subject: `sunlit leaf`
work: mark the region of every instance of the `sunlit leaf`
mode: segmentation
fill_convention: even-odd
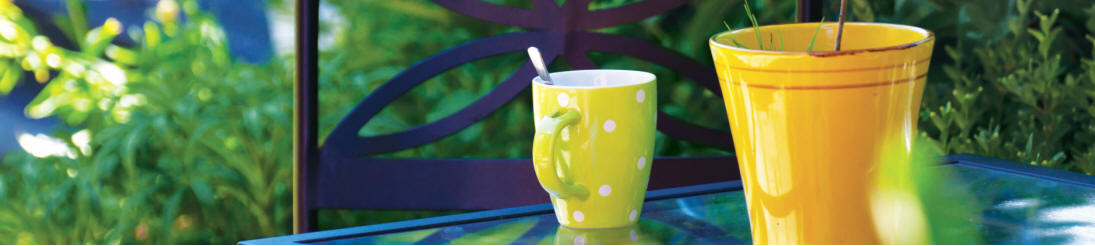
[[[17,68],[12,66],[8,63],[0,63],[0,73],[2,73],[0,80],[0,95],[5,95],[10,93],[15,86],[19,79],[22,71]]]

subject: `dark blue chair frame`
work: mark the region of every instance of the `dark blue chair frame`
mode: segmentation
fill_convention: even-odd
[[[489,115],[527,88],[535,72],[527,62],[490,92],[463,109],[445,118],[400,132],[376,136],[360,137],[356,133],[385,106],[401,95],[430,78],[464,63],[505,53],[522,52],[529,46],[538,46],[548,62],[561,58],[575,69],[592,69],[598,67],[584,54],[594,51],[630,56],[669,68],[714,92],[720,92],[713,67],[700,64],[676,52],[644,40],[587,31],[641,20],[686,4],[688,0],[649,0],[611,9],[588,11],[589,0],[571,0],[560,6],[553,0],[532,0],[534,9],[522,9],[491,4],[476,0],[433,0],[436,4],[472,17],[496,23],[526,28],[534,31],[504,34],[472,41],[448,49],[415,64],[372,92],[339,123],[321,147],[318,143],[317,122],[318,73],[317,50],[319,0],[297,0],[297,76],[295,84],[294,165],[294,233],[315,230],[316,209],[376,209],[475,210],[507,208],[548,202],[547,196],[534,178],[531,159],[388,159],[369,156],[420,146],[457,132]],[[739,179],[736,159],[733,155],[716,157],[655,157],[649,190],[720,182]],[[698,126],[659,111],[657,129],[667,135],[687,141],[730,148],[730,133]],[[799,0],[799,21],[815,21],[820,18],[822,0]]]

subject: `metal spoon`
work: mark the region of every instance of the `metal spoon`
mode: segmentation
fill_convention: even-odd
[[[527,50],[528,54],[533,65],[542,80],[544,80],[546,85],[552,85],[553,83],[551,78],[545,65],[545,63],[539,51],[536,47],[529,47]]]

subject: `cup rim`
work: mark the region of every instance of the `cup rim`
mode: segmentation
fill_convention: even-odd
[[[928,43],[935,38],[934,33],[929,30],[915,26],[887,23],[865,22],[845,22],[845,25],[884,26],[909,30],[925,34],[924,38],[913,42],[896,45],[864,49],[858,49],[834,51],[786,51],[762,50],[742,48],[719,42],[716,38],[726,35],[752,29],[752,27],[741,28],[730,31],[725,31],[717,33],[709,38],[709,43],[722,48],[754,54],[791,56],[794,55],[807,55],[819,57],[826,57],[853,54],[864,52],[872,52],[907,49]],[[800,23],[789,23],[765,25],[759,27],[773,27],[806,24],[816,24],[819,22],[804,22]],[[827,23],[837,24],[837,22],[824,22]]]
[[[549,76],[556,80],[557,80],[556,75],[563,76],[575,73],[618,73],[629,74],[636,77],[630,81],[612,85],[602,86],[575,86],[571,85],[545,84],[538,74],[531,79],[533,84],[544,87],[566,89],[587,89],[585,90],[596,89],[613,88],[640,85],[656,81],[656,75],[649,72],[636,70],[612,69],[582,69],[580,70],[572,70],[556,72],[551,72]]]

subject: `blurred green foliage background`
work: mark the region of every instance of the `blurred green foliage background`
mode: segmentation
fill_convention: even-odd
[[[70,11],[57,19],[65,33],[79,44],[77,51],[55,47],[12,3],[0,0],[0,94],[7,94],[16,83],[49,83],[25,111],[31,117],[56,116],[67,124],[49,135],[67,150],[51,156],[19,152],[5,155],[0,166],[0,236],[0,243],[74,244],[91,243],[233,243],[239,240],[290,233],[291,210],[292,54],[261,64],[248,64],[232,59],[216,18],[199,10],[193,1],[162,1],[152,12],[155,18],[140,29],[123,32],[118,23],[88,23],[80,1],[68,0]],[[884,1],[850,0],[852,20],[900,23],[932,29],[938,37],[921,114],[920,130],[947,153],[971,153],[1080,172],[1095,173],[1095,40],[1095,4],[1061,0],[976,0]],[[447,10],[427,1],[331,0],[322,4],[331,11],[321,28],[320,81],[320,132],[325,135],[366,95],[411,64],[447,48],[479,38],[522,30],[476,20]],[[524,61],[524,55],[514,53],[476,61],[444,73],[398,98],[359,132],[362,136],[399,131],[447,116],[489,91]],[[711,64],[706,39],[723,28],[722,20],[737,28],[747,26],[741,0],[702,0],[646,20],[595,31],[641,38],[674,49],[705,64]],[[390,157],[487,158],[527,158],[532,128],[528,91],[486,119],[441,141],[385,155]],[[659,66],[628,58],[591,52],[590,58],[602,67],[648,70],[659,76],[659,107],[668,113],[700,125],[726,130],[725,111],[718,96]],[[438,215],[427,211],[324,211],[320,218],[321,228],[332,228]],[[733,151],[685,142],[658,134],[656,153],[671,156],[726,155]],[[752,1],[761,24],[793,22],[794,0]],[[125,48],[110,43],[115,35],[130,35],[139,45]],[[610,8],[634,2],[630,0],[594,1],[590,9]],[[496,4],[530,8],[528,1],[494,0]],[[290,13],[293,5],[271,0],[269,7]],[[834,20],[837,7],[832,3],[826,10]],[[552,64],[554,70],[567,70],[566,64]]]

